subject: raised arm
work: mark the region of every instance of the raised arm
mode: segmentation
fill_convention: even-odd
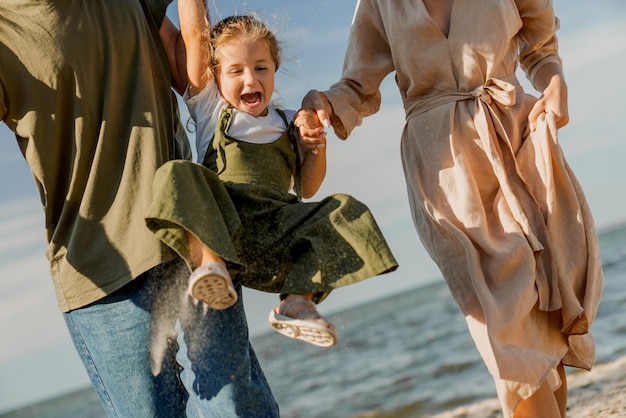
[[[178,0],[178,9],[180,24],[180,30],[173,24],[169,18],[165,17],[160,29],[160,35],[166,51],[172,75],[172,87],[181,95],[189,85],[189,95],[193,96],[200,92],[206,85],[210,77],[209,68],[209,43],[210,25],[205,0]]]
[[[199,93],[207,84],[212,75],[209,70],[210,56],[209,42],[210,40],[210,25],[208,13],[205,0],[178,0],[178,10],[180,22],[180,29],[186,52],[186,67],[189,91],[189,95],[193,96]]]

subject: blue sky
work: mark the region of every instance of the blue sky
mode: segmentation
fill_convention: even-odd
[[[46,260],[42,214],[33,182],[12,135],[4,125],[0,124],[0,255],[0,332],[3,342],[0,352],[0,412],[85,386],[88,382],[56,306]],[[560,131],[560,143],[587,196],[598,227],[602,229],[626,221],[626,131],[623,121],[626,65],[626,3],[621,0],[584,1],[580,0],[555,0],[555,6],[562,23],[559,38],[570,94],[570,124]],[[403,110],[392,76],[383,85],[383,106],[378,114],[367,119],[348,141],[340,141],[329,134],[327,178],[316,198],[336,192],[349,193],[367,203],[376,217],[400,263],[399,271],[337,291],[319,307],[325,314],[439,279],[439,273],[424,251],[414,230],[409,211],[399,153],[399,141],[403,123]],[[285,45],[283,70],[277,76],[275,97],[285,108],[297,108],[304,93],[313,88],[324,89],[339,78],[355,1],[344,0],[295,3],[290,0],[254,1],[208,0],[216,19],[231,15],[235,10],[256,12],[271,25]],[[244,295],[252,333],[269,332],[267,314],[277,301],[276,296],[248,290]],[[171,7],[170,14],[176,21],[175,7]]]

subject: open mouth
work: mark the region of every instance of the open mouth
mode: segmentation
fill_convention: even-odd
[[[253,92],[255,93],[251,93],[243,94],[241,97],[242,102],[249,106],[253,106],[259,104],[261,101],[261,93],[259,92]]]

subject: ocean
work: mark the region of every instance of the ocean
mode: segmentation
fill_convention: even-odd
[[[329,316],[338,328],[339,342],[335,347],[324,349],[287,339],[272,331],[253,338],[252,342],[281,409],[281,416],[285,418],[366,418],[391,416],[395,411],[412,410],[412,416],[426,417],[470,403],[495,397],[494,385],[469,337],[464,320],[442,279],[407,292],[375,301]],[[592,330],[597,342],[597,364],[608,363],[626,354],[626,224],[600,232],[599,236],[605,280],[603,298]],[[1,415],[2,418],[100,418],[104,416],[92,389],[87,389]]]

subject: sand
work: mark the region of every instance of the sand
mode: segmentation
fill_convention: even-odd
[[[568,381],[569,387],[569,401],[567,418],[618,418],[626,417],[626,356],[613,362],[605,364],[597,364],[591,372],[579,371],[569,375]],[[30,406],[8,414],[0,414],[1,418],[17,418],[68,417],[103,418],[104,414],[100,407],[94,391],[90,387],[79,392]],[[498,402],[495,398],[467,405],[436,415],[430,415],[429,418],[502,418]],[[390,412],[382,413],[373,411],[358,418],[418,418],[423,415],[417,414],[415,409],[410,405],[405,408]]]
[[[626,417],[626,356],[613,362],[605,364],[597,364],[590,372],[582,371],[571,374],[568,379],[569,395],[567,418],[609,418]],[[502,418],[497,399],[490,399],[481,402],[457,408],[451,411],[436,415],[431,418]]]

